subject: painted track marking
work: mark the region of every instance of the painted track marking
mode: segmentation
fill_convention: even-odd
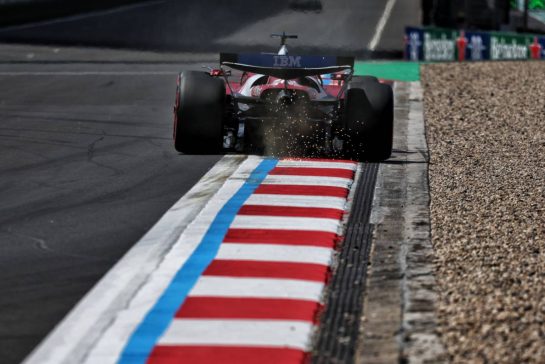
[[[306,354],[299,349],[281,348],[245,347],[216,346],[212,352],[208,347],[198,346],[159,346],[154,351],[147,364],[179,363],[183,362],[205,364],[238,364],[246,362],[257,362],[261,364],[296,363],[303,363],[306,359]]]
[[[295,176],[291,175],[287,176],[284,175],[282,176],[268,175],[263,182],[263,184],[290,185],[304,185],[321,186],[342,187],[347,188],[352,182],[352,180],[348,178],[332,177],[320,177],[320,178],[305,176]]]
[[[306,350],[309,341],[311,332],[313,327],[312,323],[299,321],[271,320],[239,320],[231,319],[227,320],[209,319],[175,319],[157,344],[161,346],[182,345],[239,346],[284,347]]]
[[[227,319],[231,318],[240,319],[270,319],[291,320],[306,321],[315,323],[316,319],[315,311],[321,307],[315,302],[310,300],[277,299],[265,298],[249,298],[189,297],[175,316],[179,318],[220,318]]]
[[[314,196],[292,195],[281,195],[273,196],[261,193],[263,194],[255,194],[249,197],[245,205],[259,205],[276,206],[297,207],[301,207],[305,208],[309,206],[312,206],[316,208],[330,208],[343,210],[346,203],[346,199],[342,197],[330,196]]]
[[[330,263],[331,248],[324,247],[310,246],[277,245],[271,244],[247,244],[223,243],[216,257],[217,260],[243,260],[276,262],[307,263],[329,265]]]
[[[327,280],[328,270],[328,264],[310,263],[297,261],[287,262],[285,260],[275,261],[260,259],[245,260],[241,259],[232,259],[228,260],[222,259],[216,259],[211,263],[203,274],[203,276],[249,277],[260,278],[287,279],[302,280],[319,282],[323,282]]]
[[[339,239],[349,191],[352,187],[356,163],[340,161],[284,160],[279,161],[249,156],[226,181],[183,232],[127,303],[110,316],[109,325],[77,362],[96,363],[116,363],[227,362],[256,362],[266,356],[287,363],[300,363],[307,357],[317,315],[321,311],[323,291],[328,280],[335,247]],[[63,360],[48,361],[58,363],[71,362],[74,357],[65,356]]]
[[[385,27],[390,17],[392,11],[396,3],[396,0],[389,0],[386,4],[385,9],[375,29],[375,32],[373,36],[368,45],[368,49],[371,51],[375,50],[382,36]]]
[[[336,237],[335,233],[319,231],[289,230],[285,230],[279,231],[263,229],[230,229],[224,240],[225,243],[270,244],[304,246],[315,246],[333,248],[335,244]]]
[[[156,343],[168,328],[173,317],[191,290],[199,288],[199,277],[216,255],[224,236],[241,206],[260,184],[272,168],[276,166],[277,160],[249,158],[240,167],[242,174],[249,176],[245,179],[233,178],[226,181],[216,198],[211,200],[202,213],[211,215],[212,219],[204,225],[195,224],[199,230],[198,237],[184,233],[181,238],[183,244],[184,237],[189,241],[197,242],[195,249],[183,265],[176,264],[175,267],[168,267],[158,270],[157,274],[161,275],[167,272],[172,275],[171,281],[152,308],[146,315],[132,334],[119,359],[119,363],[126,363],[145,362],[151,353]],[[176,260],[176,255],[171,258]]]
[[[142,285],[149,279],[151,272],[155,271],[167,252],[172,248],[180,235],[199,214],[207,202],[240,165],[244,158],[240,156],[225,156],[153,226],[105,276],[76,306],[34,350],[24,361],[28,364],[38,364],[83,363],[86,357],[93,361],[89,354],[100,339],[110,341],[109,349],[100,353],[105,362],[115,362],[118,352],[132,330],[131,323],[144,315],[154,297],[153,292],[139,300],[138,306],[141,311],[131,310],[132,321],[126,322],[124,309],[138,297]],[[116,320],[125,322],[123,328],[108,336],[108,330]],[[178,258],[179,265],[183,262],[183,255]],[[155,290],[160,291],[162,286],[156,285]]]
[[[190,297],[229,297],[270,298],[278,298],[320,301],[324,284],[311,281],[288,279],[233,277],[225,277],[203,276],[194,287]]]
[[[298,230],[302,227],[310,231],[323,231],[337,233],[339,226],[339,220],[323,218],[290,217],[268,216],[259,216],[237,215],[231,225],[231,228],[240,229],[247,229],[256,228],[279,230]]]
[[[265,216],[284,216],[316,218],[327,218],[340,220],[345,211],[341,209],[330,208],[308,207],[279,206],[261,205],[252,205],[244,204],[237,214],[242,215]]]
[[[343,187],[327,186],[299,185],[284,185],[262,184],[255,190],[255,194],[280,195],[314,196],[318,196],[341,197],[345,198],[348,194],[348,188]]]

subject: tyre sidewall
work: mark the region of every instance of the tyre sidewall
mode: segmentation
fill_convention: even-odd
[[[372,79],[366,79],[359,82],[351,87],[347,92],[345,100],[345,112],[344,116],[345,122],[344,128],[348,137],[346,148],[349,157],[360,160],[365,160],[376,161],[388,159],[391,156],[393,136],[393,92],[390,86],[376,82]]]
[[[175,123],[174,133],[175,147],[179,152],[197,154],[212,154],[221,152],[223,144],[223,122],[225,111],[225,85],[223,80],[212,77],[203,72],[187,71],[179,74],[179,88],[177,92]]]

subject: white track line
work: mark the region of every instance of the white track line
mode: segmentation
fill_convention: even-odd
[[[222,277],[212,276],[202,276],[190,292],[189,296],[194,297],[226,297],[273,298],[294,299],[309,300],[319,302],[321,297],[324,283],[311,281],[287,279],[255,278]]]
[[[309,196],[287,195],[254,194],[250,196],[244,205],[276,206],[301,207],[331,208],[344,210],[347,202],[345,198],[324,196]]]
[[[332,249],[323,247],[303,246],[280,245],[266,244],[249,244],[223,243],[215,260],[245,260],[256,261],[279,262],[304,263],[309,263],[327,265],[331,264],[332,253]]]
[[[105,352],[120,355],[124,347],[118,343],[127,343],[131,336],[168,287],[179,270],[199,245],[215,217],[224,205],[241,187],[245,183],[245,179],[235,178],[239,171],[255,170],[263,158],[249,157],[231,175],[208,201],[206,205],[202,210],[187,227],[160,263],[141,286],[131,301],[114,315],[111,325],[105,331],[90,352],[88,357],[90,362]]]
[[[279,175],[268,175],[261,184],[288,185],[300,185],[321,186],[342,187],[346,188],[351,185],[352,179],[337,177],[327,177],[305,176]]]
[[[275,320],[237,320],[233,319],[227,320],[197,319],[175,319],[165,333],[159,340],[158,345],[206,345],[239,346],[286,347],[304,350],[308,349],[313,328],[311,323],[301,321]]]
[[[218,211],[246,180],[249,175],[264,158],[257,157],[226,156],[193,188],[164,215],[161,219],[107,274],[27,359],[27,363],[63,364],[68,363],[97,363],[106,364],[116,362],[127,341],[168,285],[179,268],[195,249]],[[325,283],[294,279],[250,278],[202,276],[188,295],[195,296],[274,298],[298,299],[321,302]],[[291,255],[300,260],[306,259],[315,263],[328,264],[332,256],[332,249],[315,247],[298,247],[245,245],[246,253],[237,253],[237,244],[224,244],[232,246],[223,250],[221,257],[233,259],[263,260],[266,256],[270,260],[285,261]],[[335,219],[238,216],[231,226],[241,228],[299,229],[303,226],[310,230],[336,232],[342,223]],[[307,196],[255,195],[248,200],[249,204],[259,204],[283,206],[329,207],[344,209],[346,202],[345,198]],[[306,162],[307,167],[320,167],[342,163]],[[356,164],[347,164],[351,169],[356,168]],[[309,341],[310,335],[308,331],[304,336]]]
[[[288,230],[299,230],[304,229],[308,231],[321,231],[337,233],[341,221],[335,219],[321,218],[289,217],[265,216],[237,215],[231,225],[231,228],[236,229],[265,229]]]
[[[374,35],[368,45],[368,50],[374,51],[376,48],[382,36],[385,27],[390,17],[392,10],[396,3],[396,0],[388,0],[387,5],[386,3],[385,9],[376,27]]]
[[[111,326],[135,299],[142,287],[150,278],[182,233],[201,211],[211,198],[240,165],[244,158],[239,156],[225,156],[183,197],[162,217],[159,221],[98,283],[57,326],[26,360],[26,364],[43,364],[82,363],[97,342],[109,341],[108,350],[102,351],[113,354],[110,359],[117,358],[115,353],[121,351],[128,336],[134,331],[135,320],[134,311],[123,324],[124,328],[108,337]],[[157,295],[163,292],[156,289],[147,300],[139,303],[144,314],[149,310],[148,306],[155,303]],[[177,268],[182,263],[178,261]]]
[[[328,168],[341,169],[356,170],[358,164],[350,162],[332,162],[312,161],[290,160],[282,160],[278,162],[277,167],[283,167],[306,168]]]

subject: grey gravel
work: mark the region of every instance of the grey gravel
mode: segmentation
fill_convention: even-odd
[[[431,154],[430,175],[432,226],[432,238],[437,257],[436,270],[440,300],[439,309],[440,332],[453,363],[545,363],[545,63],[502,62],[492,63],[428,65],[423,67],[423,82],[425,89],[425,116],[428,128],[427,135]]]

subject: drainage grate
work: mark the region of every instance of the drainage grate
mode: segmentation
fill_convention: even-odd
[[[369,222],[376,179],[379,165],[375,163],[363,164],[359,177],[359,181],[352,205],[352,209],[345,234],[345,238],[340,251],[338,266],[331,279],[324,313],[321,317],[319,331],[312,357],[312,362],[328,364],[341,363],[352,363],[354,359],[362,311],[372,233],[372,227]]]

